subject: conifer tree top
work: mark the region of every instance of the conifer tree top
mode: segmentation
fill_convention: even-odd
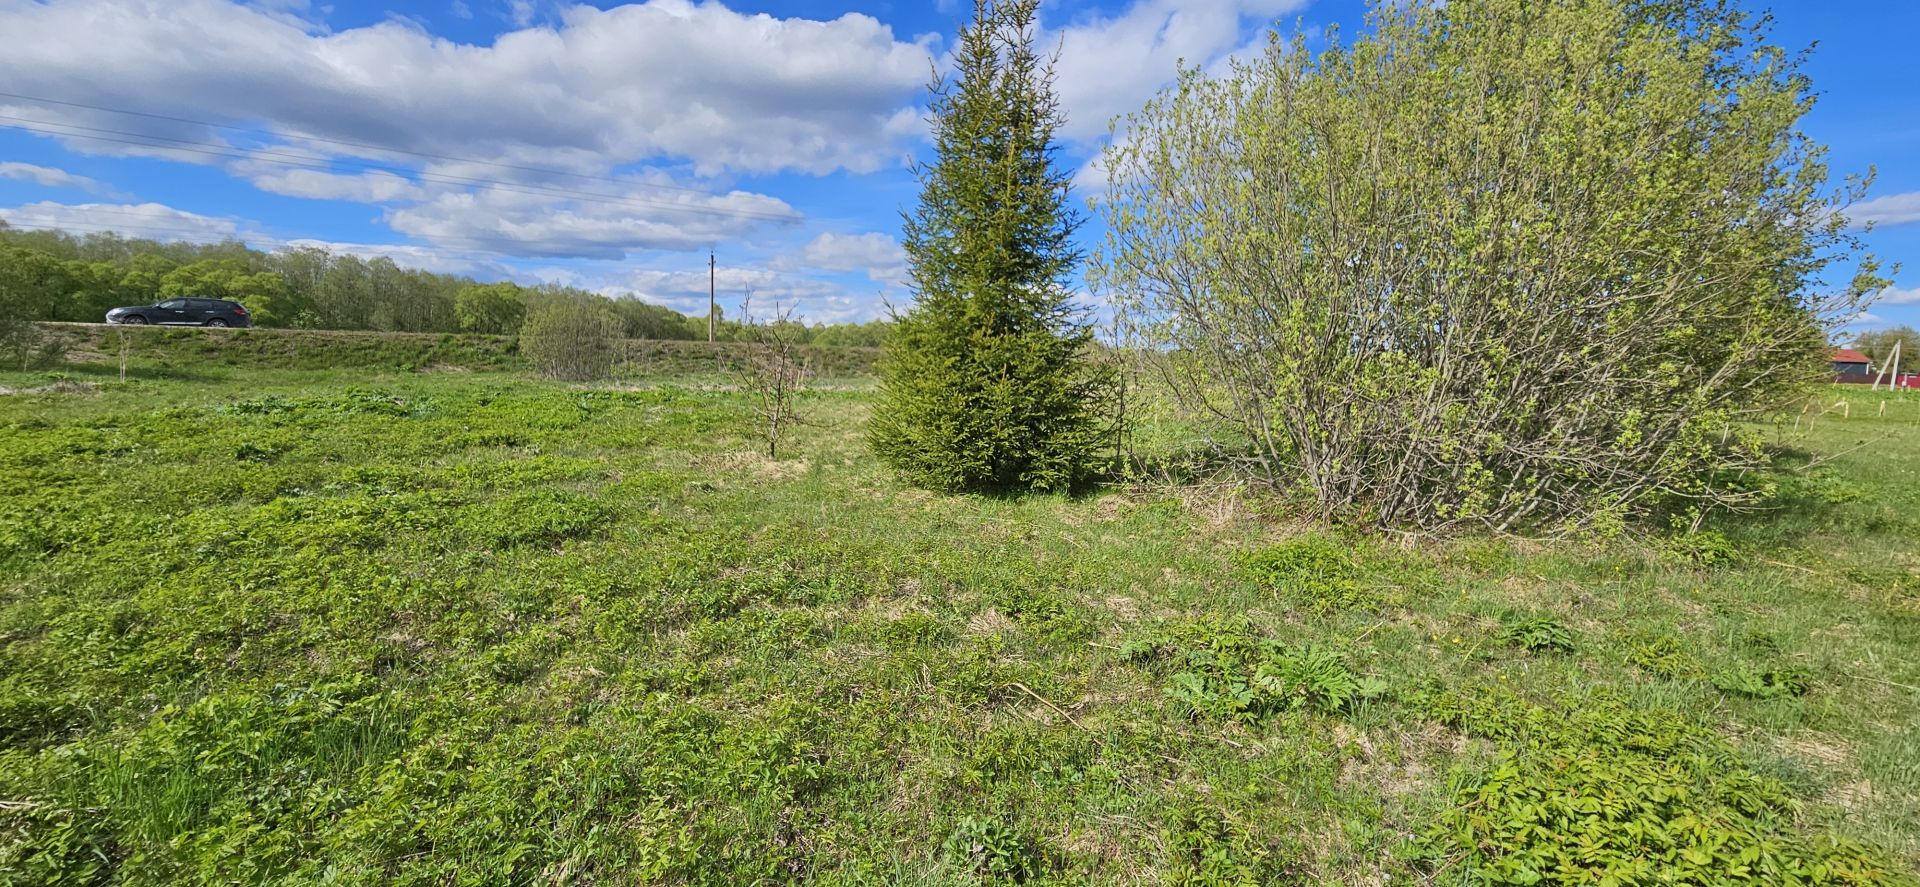
[[[1034,41],[1038,0],[981,0],[971,23],[961,32],[953,76],[937,78],[932,86],[935,159],[919,168],[922,190],[919,206],[905,216],[905,239],[916,296],[922,308],[939,314],[954,311],[953,299],[966,302],[972,310],[964,312],[976,325],[1006,333],[1057,328],[1073,318],[1066,283],[1083,255],[1072,241],[1082,217],[1068,204],[1070,175],[1054,165],[1054,135],[1064,121],[1052,85],[1052,62],[1037,51]]]

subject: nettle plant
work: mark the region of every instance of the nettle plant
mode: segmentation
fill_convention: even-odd
[[[1443,692],[1423,700],[1432,714],[1463,733],[1497,742],[1498,756],[1484,768],[1455,773],[1451,806],[1437,815],[1417,843],[1436,884],[1512,884],[1723,885],[1746,884],[1857,885],[1910,883],[1867,848],[1803,826],[1799,804],[1785,785],[1754,770],[1727,741],[1671,712],[1640,710],[1605,692],[1536,705],[1499,688],[1475,688]]]
[[[1321,647],[1288,645],[1260,635],[1246,618],[1208,618],[1167,627],[1158,633],[1126,644],[1121,650],[1128,659],[1166,671],[1165,694],[1195,717],[1253,722],[1276,712],[1310,710],[1337,712],[1363,700],[1384,696],[1388,689],[1382,680],[1354,673],[1341,653]]]
[[[1814,100],[1797,56],[1765,44],[1765,20],[1725,3],[1558,0],[1418,0],[1379,5],[1367,36],[1314,53],[1299,36],[1212,77],[1197,68],[1122,124],[1106,160],[1112,187],[1100,203],[1109,234],[1092,262],[1095,282],[1112,293],[1186,405],[1214,421],[1252,479],[1298,493],[1320,517],[1358,524],[1524,526],[1607,532],[1646,511],[1748,504],[1764,493],[1738,480],[1768,457],[1749,427],[1821,378],[1829,335],[1883,284],[1843,213],[1865,184],[1829,188],[1823,149],[1795,128]]]
[[[1536,653],[1571,653],[1577,648],[1573,631],[1562,622],[1552,617],[1522,614],[1510,614],[1502,619],[1502,627],[1498,635],[1501,641],[1511,646]]]

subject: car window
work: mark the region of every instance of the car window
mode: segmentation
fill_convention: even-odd
[[[170,310],[184,310],[188,305],[188,300],[182,299],[172,299],[160,303],[157,307]]]

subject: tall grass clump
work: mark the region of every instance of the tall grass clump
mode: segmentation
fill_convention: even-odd
[[[1281,40],[1217,77],[1195,69],[1126,122],[1107,159],[1112,188],[1101,204],[1110,234],[1096,257],[1096,277],[1119,299],[1187,404],[1219,420],[1253,478],[1300,494],[1320,517],[1356,524],[1612,527],[1638,513],[1742,504],[1760,491],[1734,482],[1766,457],[1747,427],[1822,377],[1829,334],[1881,285],[1843,213],[1864,185],[1829,188],[1823,149],[1796,128],[1814,101],[1797,56],[1766,44],[1765,20],[1723,3],[1616,0],[1422,0],[1380,5],[1365,37],[1310,53],[1303,39]]]

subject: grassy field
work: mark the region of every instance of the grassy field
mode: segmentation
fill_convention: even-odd
[[[342,369],[443,372],[510,371],[529,369],[515,337],[472,334],[375,332],[280,329],[218,329],[61,323],[38,324],[44,334],[63,342],[74,369],[95,375],[116,373],[123,352],[130,364],[160,372],[191,373],[207,368],[286,369]],[[738,355],[737,345],[685,341],[625,339],[617,349],[616,367],[620,376],[679,375],[713,372]],[[859,347],[802,346],[801,353],[811,366],[827,374],[843,375],[869,373],[879,350]]]
[[[1601,545],[1471,537],[1411,542],[1303,532],[1233,490],[1130,485],[1079,498],[959,499],[900,488],[859,445],[870,390],[857,378],[812,396],[814,419],[779,462],[758,454],[743,398],[706,378],[679,375],[576,388],[505,373],[247,369],[172,361],[118,373],[1,374],[0,521],[0,876],[7,883],[561,884],[1380,883],[1913,883],[1920,847],[1920,398],[1887,407],[1856,389],[1797,446],[1831,460],[1780,475],[1779,508],[1679,540],[1649,530]]]

